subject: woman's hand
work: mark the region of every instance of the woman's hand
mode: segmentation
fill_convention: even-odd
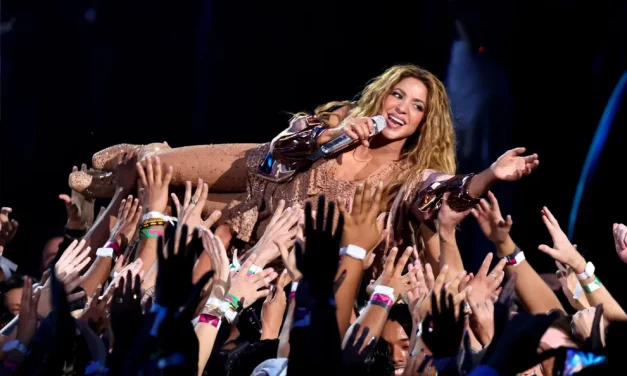
[[[623,224],[616,224],[616,222],[613,226],[613,233],[615,244],[615,248],[617,253],[619,257],[623,262],[627,263],[627,227]]]
[[[112,292],[101,296],[102,287],[100,284],[97,288],[78,319],[83,320],[87,322],[91,322],[92,328],[94,332],[100,335],[106,332],[110,325],[108,315],[111,303]]]
[[[543,244],[538,247],[539,250],[549,255],[555,260],[568,265],[575,270],[576,273],[584,273],[586,263],[584,259],[573,245],[571,244],[566,235],[561,229],[557,221],[547,207],[542,208],[542,219],[553,240],[553,248]]]
[[[475,299],[472,289],[467,295],[469,305],[472,311],[469,322],[471,328],[475,336],[484,348],[491,342],[494,335],[494,304],[491,299],[479,300]]]
[[[60,280],[62,274],[67,275],[74,273],[80,276],[80,271],[86,267],[91,259],[89,256],[91,248],[89,246],[83,249],[87,241],[83,240],[79,241],[74,240],[63,253],[54,266],[55,272]],[[49,286],[50,279],[45,284]]]
[[[418,272],[414,268],[413,264],[409,265],[407,274],[402,274],[406,264],[413,251],[413,247],[407,247],[396,263],[396,258],[398,250],[395,246],[390,251],[385,263],[383,272],[379,277],[375,283],[371,286],[374,291],[375,287],[380,285],[389,287],[394,289],[395,300],[417,286],[417,280],[414,275]],[[414,282],[412,282],[412,276]]]
[[[285,266],[285,269],[293,281],[299,281],[302,277],[302,273],[297,269],[296,262],[295,247],[290,251],[282,244],[279,242],[275,242],[276,246],[278,247],[281,254],[282,260]]]
[[[503,270],[506,264],[506,259],[501,259],[489,274],[488,272],[493,256],[492,252],[487,254],[483,262],[476,275],[472,278],[468,284],[468,286],[472,287],[472,294],[476,301],[483,301],[491,298],[491,294],[496,291],[496,290],[504,279],[504,274]]]
[[[186,181],[185,187],[186,187],[182,206],[176,194],[172,193],[171,196],[173,202],[176,208],[179,226],[186,224],[188,228],[193,230],[200,226],[210,229],[217,221],[221,215],[221,211],[214,211],[204,222],[201,217],[202,211],[205,205],[208,194],[208,184],[204,183],[202,179],[198,178],[196,189],[192,197],[192,187],[190,181]],[[192,232],[190,232],[188,236],[188,244],[192,239]]]
[[[285,292],[286,285],[290,283],[291,280],[286,270],[280,275],[280,276],[276,285],[271,288],[271,292],[267,296],[262,308],[261,315],[262,329],[261,340],[270,339],[275,339],[279,337],[279,335],[284,314],[287,304],[287,300]]]
[[[347,119],[341,127],[330,128],[326,129],[320,136],[317,141],[318,145],[320,146],[344,134],[348,135],[351,139],[360,141],[364,147],[369,147],[369,142],[370,134],[375,131],[374,124],[371,118],[367,117],[358,117]]]
[[[119,208],[116,223],[111,231],[110,240],[114,241],[123,248],[132,240],[136,232],[138,223],[142,215],[142,208],[139,204],[139,201],[136,197],[133,201],[133,196],[129,195],[126,200],[122,200]]]
[[[112,294],[114,289],[123,281],[123,277],[130,273],[131,278],[135,278],[137,276],[142,281],[144,274],[142,270],[143,262],[141,258],[139,258],[122,268],[120,271],[115,274],[109,285],[103,295],[108,295]]]
[[[168,165],[165,174],[162,171],[162,165],[159,157],[147,156],[145,162],[145,169],[139,161],[136,164],[137,173],[140,181],[140,184],[143,189],[143,197],[142,202],[148,212],[156,211],[154,212],[164,213],[167,206],[168,198],[168,189],[172,176],[172,167]]]
[[[471,214],[476,218],[479,225],[485,236],[495,244],[501,244],[505,242],[509,235],[513,222],[511,216],[509,215],[504,219],[500,211],[498,202],[494,194],[489,191],[488,193],[488,197],[490,204],[484,199],[481,199],[479,204],[475,208],[471,210]]]
[[[264,266],[269,262],[280,256],[280,252],[275,243],[282,243],[286,249],[292,248],[298,231],[299,221],[302,216],[302,210],[300,206],[289,207],[284,210],[285,202],[281,199],[264,233],[252,250],[252,254],[258,255],[257,262],[260,267]]]
[[[579,287],[581,293],[579,297],[574,297],[579,284],[575,274],[572,269],[563,265],[559,262],[555,261],[558,270],[556,273],[557,278],[562,288],[564,294],[573,308],[578,311],[583,310],[590,307],[590,305],[585,294],[583,294],[583,290],[580,285]]]
[[[211,295],[216,298],[222,300],[230,288],[231,279],[230,276],[230,266],[227,254],[224,246],[219,238],[211,233],[211,231],[201,226],[200,233],[204,252],[206,252],[210,259],[211,267],[215,272],[213,277],[214,283],[212,288]]]
[[[415,313],[416,308],[422,304],[429,295],[434,286],[435,281],[432,270],[429,264],[426,264],[425,268],[425,272],[423,272],[421,263],[418,259],[413,266],[413,268],[416,272],[414,277],[412,277],[412,283],[415,287],[407,292],[405,296],[409,310],[414,316],[414,318],[419,319]]]
[[[37,321],[38,317],[37,312],[38,303],[41,295],[41,289],[39,290],[33,295],[32,279],[30,277],[26,277],[24,281],[17,330],[17,338],[21,344],[28,345],[38,329],[38,325]]]
[[[442,205],[438,212],[437,217],[439,224],[439,232],[441,236],[445,237],[454,235],[456,226],[460,224],[470,213],[472,209],[469,209],[463,212],[458,212],[451,209],[448,203],[448,198],[449,194],[447,193],[443,196]]]
[[[242,308],[247,308],[254,303],[257,299],[265,297],[270,293],[270,290],[263,287],[268,287],[273,280],[277,278],[278,273],[274,272],[273,268],[268,268],[255,274],[249,273],[248,271],[256,259],[256,255],[252,254],[242,266],[241,270],[232,278],[229,294],[233,295],[238,298],[242,305]]]
[[[495,161],[490,167],[496,179],[507,181],[517,181],[525,175],[530,174],[539,164],[538,154],[534,154],[527,156],[522,156],[526,149],[523,147],[519,147],[506,152]]]
[[[381,235],[384,230],[384,222],[385,216],[381,215],[381,203],[383,188],[381,180],[376,186],[373,194],[371,185],[367,183],[358,185],[356,189],[352,206],[350,213],[347,211],[344,203],[339,203],[339,211],[344,217],[344,223],[342,241],[342,246],[347,246],[351,244],[360,247],[370,253],[381,241]]]

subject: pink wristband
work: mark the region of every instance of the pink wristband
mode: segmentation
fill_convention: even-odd
[[[214,327],[218,328],[221,322],[220,318],[210,314],[201,314],[199,317],[199,322],[203,323],[207,323]]]
[[[121,252],[121,250],[120,246],[117,242],[113,241],[110,241],[105,244],[104,248],[109,248],[113,249],[116,256],[119,256]]]
[[[376,294],[376,293],[372,295],[370,299],[370,303],[373,304],[381,306],[387,309],[389,309],[393,306],[394,302],[389,296],[382,294]]]

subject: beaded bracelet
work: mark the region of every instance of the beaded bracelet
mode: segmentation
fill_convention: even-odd
[[[143,221],[140,227],[143,229],[144,228],[160,226],[164,226],[165,225],[165,221],[162,219],[148,219],[150,220]]]

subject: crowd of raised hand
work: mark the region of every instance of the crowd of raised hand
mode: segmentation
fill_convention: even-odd
[[[209,187],[200,180],[187,186],[182,201],[168,190],[173,168],[163,166],[158,158],[147,157],[140,165],[132,153],[118,164],[116,193],[109,205],[95,216],[93,203],[77,194],[59,196],[66,204],[68,218],[64,235],[43,262],[42,275],[26,276],[6,257],[0,258],[3,302],[1,341],[2,374],[37,375],[308,375],[312,374],[407,375],[516,375],[621,374],[620,342],[627,329],[627,315],[595,274],[594,266],[572,245],[547,207],[539,215],[554,243],[537,247],[556,261],[558,278],[570,306],[566,306],[526,260],[523,252],[509,235],[514,220],[501,214],[497,199],[491,192],[473,210],[454,214],[445,202],[440,210],[437,234],[421,225],[424,240],[439,243],[439,255],[426,257],[415,247],[385,249],[381,268],[373,267],[376,249],[385,248],[386,231],[382,186],[359,185],[351,204],[318,198],[317,206],[288,207],[281,201],[259,242],[249,249],[229,250],[212,231],[221,214],[217,211],[204,220],[201,216]],[[464,269],[454,230],[470,213],[478,222],[485,236],[495,244],[496,252],[488,254],[478,271]],[[9,256],[18,227],[8,207],[0,213],[0,250]],[[614,239],[619,258],[627,263],[627,226],[614,224]],[[201,255],[210,262],[197,262]]]

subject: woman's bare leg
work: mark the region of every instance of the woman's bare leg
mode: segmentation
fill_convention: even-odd
[[[210,192],[219,193],[232,193],[245,192],[247,181],[246,152],[259,145],[257,144],[217,144],[215,145],[202,145],[183,147],[158,151],[152,155],[158,155],[163,164],[171,165],[173,169],[173,174],[171,185],[182,186],[189,180],[194,184],[199,177],[209,185]]]
[[[137,156],[141,160],[148,155],[158,155],[163,163],[173,167],[173,173],[172,186],[183,186],[188,179],[194,184],[199,177],[209,184],[210,192],[217,193],[238,193],[245,192],[247,180],[246,153],[258,144],[223,144],[190,146],[171,149],[165,144],[153,144],[142,146],[124,144],[110,147],[95,154],[93,159],[100,166],[104,167],[106,171],[79,171],[72,173],[69,180],[69,184],[72,189],[89,197],[100,198],[110,198],[114,192],[115,184],[115,175],[108,171],[114,171],[114,162],[118,154],[127,152],[134,148],[138,148]]]

